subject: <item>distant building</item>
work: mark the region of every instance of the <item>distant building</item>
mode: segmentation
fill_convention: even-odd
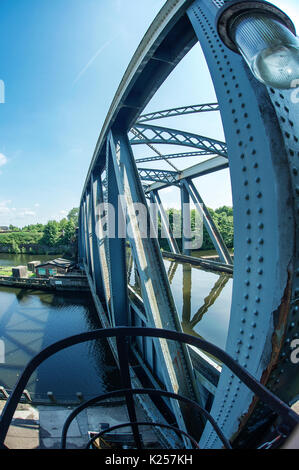
[[[75,263],[69,260],[61,258],[58,258],[48,262],[40,264],[39,265],[35,267],[35,272],[37,277],[49,277],[54,276],[58,274],[66,274],[72,270],[75,266]]]
[[[41,264],[41,262],[39,261],[30,261],[32,262],[28,262],[27,265],[28,270],[34,273],[37,266]]]
[[[2,232],[9,231],[9,227],[7,226],[0,226],[0,232]]]
[[[27,268],[26,266],[17,266],[12,268],[12,276],[15,278],[26,278],[28,277],[28,273]]]

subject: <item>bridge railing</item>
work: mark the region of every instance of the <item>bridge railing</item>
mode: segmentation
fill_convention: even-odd
[[[186,447],[186,438],[188,438],[194,448],[199,448],[197,441],[188,431],[166,423],[147,423],[137,421],[134,399],[134,395],[148,395],[152,398],[162,396],[180,401],[192,406],[210,422],[225,448],[231,448],[231,444],[225,436],[211,415],[195,401],[174,392],[156,389],[132,389],[129,365],[129,338],[136,337],[149,337],[175,341],[181,343],[187,344],[200,349],[216,357],[251,390],[256,397],[264,402],[280,419],[280,424],[283,428],[286,437],[299,423],[299,416],[289,407],[252,376],[245,368],[241,366],[227,353],[213,344],[197,337],[174,331],[152,328],[128,327],[115,327],[95,330],[68,337],[53,344],[43,350],[30,361],[21,375],[12,393],[7,401],[0,418],[0,447],[6,447],[4,442],[15,411],[30,377],[37,367],[47,359],[59,351],[77,344],[104,338],[116,338],[119,364],[123,389],[99,395],[81,404],[71,412],[66,421],[62,430],[61,447],[66,448],[67,432],[72,421],[82,410],[102,400],[118,396],[125,396],[129,418],[129,422],[106,429],[92,438],[88,445],[97,438],[110,431],[127,426],[131,426],[136,446],[140,450],[143,446],[139,426],[156,426],[174,431],[177,435],[184,436],[184,444]]]

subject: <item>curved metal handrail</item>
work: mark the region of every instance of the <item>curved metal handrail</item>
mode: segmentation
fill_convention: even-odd
[[[162,396],[179,400],[192,405],[196,407],[211,423],[220,439],[223,443],[226,448],[231,449],[230,442],[226,438],[214,419],[207,411],[194,401],[179,394],[165,391],[160,389],[124,389],[102,394],[87,401],[81,404],[73,410],[67,418],[64,424],[62,432],[61,443],[61,447],[63,450],[66,446],[67,433],[71,423],[79,413],[88,407],[98,402],[107,398],[111,398],[117,396],[121,396],[126,393],[130,393],[131,395],[140,394],[144,394]]]
[[[150,423],[145,421],[141,422],[137,421],[139,422],[129,422],[118,425],[113,426],[106,429],[98,433],[90,439],[88,443],[85,448],[88,449],[92,443],[94,441],[106,433],[110,432],[114,430],[133,425],[154,426],[162,427],[167,429],[172,430],[177,433],[181,434],[187,437],[191,441],[195,448],[199,449],[199,446],[195,439],[188,433],[174,426],[165,424],[166,423]]]
[[[120,341],[125,337],[133,337],[140,336],[160,338],[176,341],[191,345],[213,355],[219,359],[253,392],[268,405],[271,409],[282,417],[286,425],[288,425],[291,431],[299,422],[299,416],[290,408],[259,382],[224,351],[216,346],[200,338],[183,333],[173,331],[154,328],[128,327],[114,327],[116,328],[99,329],[68,337],[49,346],[34,357],[25,368],[18,381],[4,408],[0,418],[0,446],[3,446],[6,435],[12,419],[23,392],[31,375],[38,366],[48,358],[63,349],[81,343],[102,338],[109,338],[114,337]],[[131,423],[133,428],[134,423]]]

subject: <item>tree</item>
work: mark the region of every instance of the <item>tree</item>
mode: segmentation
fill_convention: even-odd
[[[60,232],[59,229],[59,224],[57,221],[51,220],[53,221],[50,221],[46,224],[42,241],[47,245],[50,246],[55,246],[55,245],[58,241]]]
[[[71,220],[67,222],[64,229],[63,242],[64,244],[68,244],[72,243],[75,235],[76,227],[72,220]]]
[[[76,227],[78,224],[79,208],[74,208],[70,210],[67,216],[67,218],[68,220],[73,222]]]

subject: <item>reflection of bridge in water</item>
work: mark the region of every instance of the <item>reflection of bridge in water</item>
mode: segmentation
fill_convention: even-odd
[[[277,90],[264,86],[252,77],[242,57],[224,46],[215,27],[216,17],[225,0],[168,0],[144,37],[131,61],[114,98],[98,140],[85,182],[80,203],[79,226],[79,261],[85,268],[96,307],[104,328],[128,326],[127,335],[131,338],[128,350],[125,340],[108,338],[121,367],[130,419],[136,421],[133,396],[128,390],[145,387],[164,389],[163,399],[152,401],[148,395],[139,396],[151,421],[174,423],[183,431],[192,429],[202,448],[222,447],[220,435],[207,412],[211,415],[234,446],[258,446],[271,436],[272,423],[279,426],[279,414],[294,425],[298,418],[283,403],[291,405],[299,393],[296,377],[298,365],[290,361],[290,346],[299,334],[298,311],[299,274],[298,255],[298,169],[294,159],[299,155],[298,113],[289,90]],[[190,292],[184,288],[181,323],[173,292],[176,265],[171,263],[168,277],[157,239],[143,236],[134,204],[143,204],[150,227],[155,231],[146,200],[156,203],[171,252],[178,257],[190,255],[190,233],[183,233],[181,254],[171,229],[167,224],[160,193],[165,188],[172,186],[178,189],[183,218],[190,227],[190,211],[185,208],[191,200],[200,214],[222,264],[228,266],[232,264],[230,254],[200,194],[200,178],[227,168],[230,173],[234,209],[235,237],[233,290],[225,350],[228,355],[205,343],[197,329],[206,319],[229,283],[228,278],[220,273],[192,315]],[[211,74],[218,102],[181,107],[142,114],[151,98],[196,42],[200,43]],[[190,114],[218,112],[221,116],[226,142],[185,130],[153,124],[152,121]],[[120,195],[122,200],[120,219],[116,221],[116,232],[121,219],[131,228],[128,238],[132,255],[132,265],[138,273],[136,292],[127,282],[126,240],[120,237],[106,238],[101,220],[107,220],[108,228],[112,207],[117,207]],[[183,328],[194,335],[185,341],[172,341]],[[187,263],[183,268],[183,284],[190,284],[191,270]],[[142,145],[149,149],[149,156],[135,157],[134,150]],[[132,429],[137,445],[141,446],[137,424],[133,424]],[[174,401],[172,393],[179,393],[189,404]],[[188,405],[198,403],[204,411],[199,414]],[[164,428],[163,437],[171,442],[171,435]],[[221,371],[212,356],[225,364]],[[165,147],[174,146],[174,152],[163,151]],[[161,332],[159,340],[157,328],[168,331]]]

